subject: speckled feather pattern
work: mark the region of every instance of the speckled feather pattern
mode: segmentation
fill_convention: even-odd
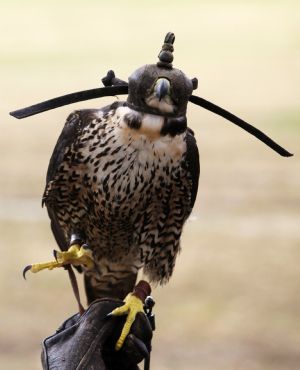
[[[104,290],[118,281],[143,268],[150,281],[164,283],[170,278],[180,246],[180,239],[184,223],[191,212],[191,176],[188,170],[186,159],[186,132],[177,136],[159,135],[164,118],[139,113],[119,104],[119,106],[113,105],[108,109],[93,111],[89,116],[87,112],[76,111],[69,116],[66,125],[71,123],[75,129],[74,139],[66,146],[52,177],[48,180],[43,199],[47,207],[55,214],[66,240],[69,240],[72,232],[79,232],[85,237],[85,241],[92,250],[96,264],[95,269],[85,272],[95,290]]]

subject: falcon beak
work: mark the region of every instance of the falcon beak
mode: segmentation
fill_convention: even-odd
[[[167,95],[169,94],[170,90],[170,81],[165,78],[160,78],[156,81],[154,89],[155,95],[159,100],[160,101]]]

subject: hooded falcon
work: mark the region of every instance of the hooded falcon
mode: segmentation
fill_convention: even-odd
[[[129,78],[127,102],[118,101],[101,109],[78,110],[69,115],[50,160],[43,201],[47,208],[53,233],[61,252],[55,251],[56,261],[29,265],[25,270],[35,272],[71,264],[83,270],[88,303],[100,297],[126,298],[125,305],[112,314],[129,313],[132,305],[136,311],[143,310],[142,299],[151,292],[145,280],[135,287],[138,270],[142,269],[149,282],[165,284],[172,275],[177,255],[180,249],[180,238],[184,224],[191,212],[197,195],[199,168],[198,150],[193,132],[187,127],[186,112],[188,100],[193,90],[193,82],[181,71],[172,67],[174,34],[168,33],[157,64],[144,66],[135,71]],[[123,334],[116,347],[120,348],[127,333]],[[131,322],[134,317],[135,311],[131,316]]]
[[[127,320],[115,348],[120,350],[137,312],[143,311],[143,302],[151,290],[149,283],[143,280],[136,285],[137,273],[141,268],[150,283],[166,283],[172,275],[177,255],[180,249],[180,239],[184,224],[191,212],[197,195],[199,172],[199,155],[193,132],[187,127],[186,110],[189,101],[213,112],[236,124],[255,136],[281,155],[289,158],[290,153],[258,129],[215,104],[192,94],[193,89],[197,88],[197,79],[190,79],[181,71],[172,67],[174,34],[167,33],[157,64],[142,66],[129,77],[129,83],[116,78],[111,70],[103,80],[105,87],[69,94],[10,113],[15,117],[22,118],[70,103],[102,96],[128,93],[127,101],[117,101],[101,109],[78,110],[69,115],[56,145],[49,164],[43,202],[47,208],[54,236],[61,251],[54,251],[55,261],[29,265],[24,270],[24,276],[27,271],[37,272],[47,268],[65,267],[69,272],[76,297],[80,304],[78,291],[74,283],[72,265],[83,272],[88,303],[102,297],[125,299],[125,304],[113,311],[112,315],[127,314]]]

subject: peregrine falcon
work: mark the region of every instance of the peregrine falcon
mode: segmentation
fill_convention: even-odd
[[[136,98],[130,94],[127,102],[116,102],[101,109],[76,111],[70,114],[59,138],[50,161],[47,177],[47,183],[43,199],[49,214],[54,235],[61,249],[66,250],[72,244],[84,244],[86,249],[91,251],[94,264],[93,268],[85,269],[85,280],[89,302],[99,297],[108,296],[122,298],[133,288],[138,270],[143,268],[150,281],[163,283],[168,281],[173,271],[176,256],[180,248],[180,239],[183,225],[190,213],[194,204],[197,192],[199,172],[199,163],[197,145],[192,131],[187,129],[185,113],[187,101],[192,90],[192,84],[182,72],[176,72],[162,69],[158,76],[154,75],[152,66],[146,66],[129,78],[129,89],[144,90],[142,95],[139,91],[136,96],[144,102],[145,110],[141,105],[136,107]]]
[[[150,283],[166,283],[171,277],[179,250],[183,226],[191,212],[197,195],[199,172],[199,160],[197,147],[193,132],[187,127],[186,112],[187,104],[193,89],[193,82],[171,64],[173,36],[166,40],[169,50],[163,51],[158,64],[142,66],[129,77],[129,94],[126,102],[117,101],[101,109],[78,110],[70,114],[55,147],[49,164],[43,201],[48,211],[54,236],[62,252],[55,252],[57,263],[72,263],[83,267],[88,303],[100,297],[111,297],[123,299],[134,289],[138,271],[142,268]],[[54,261],[52,265],[34,264],[26,267],[32,271],[56,267]]]
[[[84,273],[86,293],[89,303],[101,297],[125,298],[125,305],[114,311],[114,315],[129,313],[127,326],[116,346],[117,350],[121,347],[136,312],[143,309],[142,300],[150,291],[149,284],[143,281],[135,286],[138,271],[142,269],[149,283],[164,284],[170,279],[180,247],[180,240],[183,227],[193,208],[197,194],[199,174],[199,155],[193,131],[187,127],[186,111],[189,100],[223,116],[244,128],[284,155],[291,155],[258,130],[230,113],[201,98],[193,96],[192,92],[197,86],[197,80],[188,78],[182,71],[172,67],[174,34],[167,33],[157,64],[146,65],[138,69],[129,77],[127,101],[117,101],[101,109],[88,109],[75,111],[69,115],[50,160],[43,199],[49,215],[54,236],[61,251],[55,251],[55,261],[28,265],[24,271],[37,272],[41,270],[73,265]],[[111,72],[103,81],[106,86],[126,86],[126,82],[116,79]],[[57,97],[50,102],[56,106],[62,105]],[[38,106],[32,106],[31,112]]]

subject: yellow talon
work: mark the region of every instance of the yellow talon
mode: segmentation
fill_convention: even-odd
[[[43,263],[38,263],[26,266],[23,272],[24,279],[26,272],[30,270],[31,272],[36,273],[42,270],[47,269],[51,270],[55,268],[62,267],[66,265],[71,264],[75,266],[83,265],[87,268],[90,269],[94,267],[94,263],[92,254],[91,250],[75,244],[68,249],[69,250],[64,252],[54,251],[54,254],[56,261],[47,262]]]
[[[144,312],[143,308],[143,304],[142,300],[131,293],[126,296],[126,297],[124,301],[124,305],[115,309],[111,312],[111,315],[115,316],[119,316],[127,314],[127,318],[123,328],[120,336],[115,346],[116,351],[120,350],[123,345],[126,338],[130,331],[130,329],[135,319],[137,313],[140,312]]]
[[[58,267],[62,267],[63,266],[62,264],[55,261],[53,261],[51,262],[39,263],[31,265],[31,267],[30,271],[34,273],[36,273],[44,269],[48,269],[51,270]]]

